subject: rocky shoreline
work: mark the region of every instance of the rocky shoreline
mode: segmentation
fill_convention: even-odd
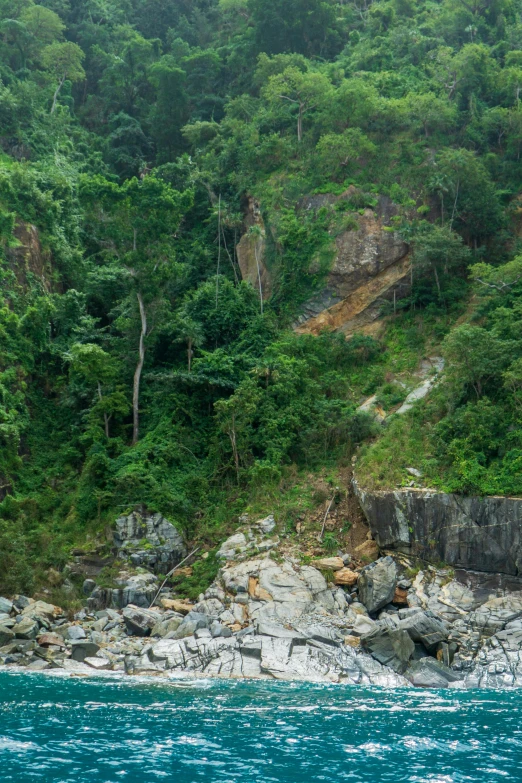
[[[346,553],[309,562],[282,552],[272,516],[229,537],[217,554],[223,564],[214,583],[193,605],[175,598],[167,587],[162,589],[152,607],[147,606],[158,589],[157,576],[146,571],[125,576],[121,591],[102,591],[93,580],[86,580],[87,606],[71,618],[51,603],[22,596],[0,599],[0,670],[24,668],[29,671],[60,670],[77,676],[99,672],[155,676],[185,676],[270,679],[395,687],[506,688],[522,686],[522,590],[488,586],[486,576],[429,567],[417,572],[405,556],[374,553],[377,560],[361,567]]]

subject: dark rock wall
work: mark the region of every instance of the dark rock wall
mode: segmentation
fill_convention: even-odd
[[[402,551],[436,563],[442,563],[468,569],[517,576],[522,574],[522,498],[496,497],[469,497],[442,493],[430,490],[409,489],[389,491],[366,492],[354,482],[355,490],[376,541],[381,548]]]

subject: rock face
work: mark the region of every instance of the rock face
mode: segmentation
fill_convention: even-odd
[[[222,566],[215,581],[194,605],[176,599],[168,588],[163,588],[153,608],[131,604],[121,608],[96,609],[89,603],[70,620],[58,606],[22,597],[1,600],[0,627],[0,666],[25,667],[36,672],[57,669],[77,674],[122,672],[150,676],[196,676],[243,677],[368,685],[466,688],[471,687],[505,688],[522,686],[522,579],[428,567],[425,572],[402,572],[413,565],[403,556],[386,556],[352,572],[346,589],[326,580],[322,572],[281,547],[275,553],[274,522],[271,517],[244,528],[222,544]],[[321,564],[343,568],[324,570],[329,579],[346,571],[347,556]],[[152,574],[127,575],[126,580],[141,576],[156,587],[157,578]]]
[[[339,232],[335,240],[334,259],[323,290],[305,305],[296,331],[317,334],[324,328],[350,333],[376,319],[380,313],[383,298],[390,298],[395,290],[398,295],[404,295],[408,286],[407,276],[409,271],[408,247],[395,231],[384,231],[397,212],[397,208],[389,198],[381,195],[374,209],[365,208],[362,214],[349,212],[355,224],[353,229]],[[303,209],[315,209],[328,203],[337,203],[357,197],[356,189],[351,187],[339,197],[325,196],[314,196],[304,202]]]
[[[20,220],[15,226],[14,235],[18,241],[17,245],[6,248],[7,261],[16,276],[18,283],[24,288],[28,288],[30,277],[37,277],[47,291],[51,290],[51,282],[52,276],[50,266],[50,253],[43,251],[37,226]]]
[[[96,586],[87,601],[87,605],[94,610],[109,607],[116,609],[123,608],[131,604],[143,608],[148,608],[157,592],[158,586],[158,579],[150,573],[129,574],[121,571],[119,576],[115,581],[122,586],[117,588],[105,588]]]
[[[395,592],[397,580],[397,570],[395,562],[392,557],[384,557],[367,566],[362,570],[358,580],[359,598],[370,614],[374,613],[381,609],[392,601]]]
[[[368,492],[354,483],[354,487],[375,539],[381,548],[409,552],[428,561],[445,563],[467,569],[512,575],[522,574],[522,498],[496,497],[469,497],[442,493],[429,490],[410,489]]]
[[[397,206],[387,197],[381,195],[375,207],[361,210],[347,209],[345,213],[339,212],[350,224],[349,228],[335,232],[332,242],[333,261],[323,289],[303,306],[301,315],[295,325],[298,332],[317,334],[324,328],[338,330],[348,334],[371,323],[380,315],[383,299],[392,299],[394,295],[401,296],[408,292],[409,280],[409,268],[408,247],[396,232],[390,230],[391,220],[398,212]],[[259,203],[250,197],[245,214],[245,231],[236,249],[242,276],[258,291],[260,277],[263,298],[269,298],[273,285],[270,270],[266,265],[266,234],[269,229],[264,224]],[[304,212],[315,211],[323,207],[338,207],[344,202],[354,202],[362,195],[352,186],[340,196],[329,194],[315,195],[304,199],[298,207]]]
[[[145,512],[136,511],[127,516],[123,516],[116,520],[116,527],[114,535],[114,542],[119,558],[128,558],[133,565],[144,567],[155,573],[166,573],[186,556],[187,550],[182,538],[174,526],[159,514],[149,514]]]
[[[265,264],[266,234],[260,206],[254,198],[250,197],[245,213],[244,225],[245,231],[236,248],[236,252],[243,280],[248,281],[258,292],[261,288],[262,299],[268,299],[272,291],[272,280],[269,272]]]

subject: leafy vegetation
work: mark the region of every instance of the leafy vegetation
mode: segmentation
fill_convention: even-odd
[[[115,515],[139,503],[166,514],[191,537],[213,545],[233,518],[258,496],[276,502],[281,485],[290,493],[289,474],[343,461],[365,439],[372,443],[360,461],[362,474],[376,483],[404,482],[406,462],[415,462],[432,482],[457,492],[522,493],[522,373],[520,221],[522,122],[522,22],[520,0],[466,3],[461,0],[347,0],[107,0],[0,0],[0,589],[34,589],[50,566],[63,567],[73,543],[95,544]],[[384,337],[304,336],[289,330],[304,303],[321,289],[330,265],[336,233],[357,228],[356,215],[376,206],[382,195],[392,199],[398,210],[388,228],[399,232],[411,247],[411,287],[395,305]],[[429,400],[405,418],[393,420],[375,444],[376,424],[356,409],[364,396],[376,393],[386,409],[393,409],[422,356],[441,348],[446,359],[446,377]],[[261,205],[266,261],[274,284],[269,299],[241,279],[236,253],[247,196]],[[306,200],[320,195],[316,207],[305,209]]]

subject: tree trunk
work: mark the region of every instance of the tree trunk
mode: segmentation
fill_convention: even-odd
[[[104,419],[104,424],[105,434],[108,440],[109,438],[109,420],[106,412],[103,413]],[[100,402],[102,399],[101,385],[99,381],[98,380],[98,395]]]
[[[139,343],[139,357],[134,376],[133,391],[133,431],[132,446],[137,443],[139,436],[139,395],[141,374],[144,362],[145,352],[144,340],[147,332],[147,326],[146,313],[141,293],[137,292],[137,297],[139,306],[141,322],[141,329]]]
[[[188,358],[188,371],[190,374],[191,370],[191,363],[193,351],[192,350],[192,345],[193,343],[192,338],[188,338],[187,356]]]
[[[433,269],[437,287],[439,299],[441,298],[441,288],[438,273],[435,265],[433,265]]]
[[[255,239],[254,250],[257,268],[258,278],[259,291],[260,303],[260,311],[263,315],[263,298],[261,278],[260,266],[258,258],[257,243],[258,239]]]
[[[232,448],[235,466],[237,482],[239,486],[240,481],[239,468],[239,455],[237,447],[236,433],[235,418],[235,414],[232,417],[232,422],[231,426],[228,431],[229,436]]]
[[[53,97],[53,99],[52,106],[50,114],[52,115],[54,112],[56,108],[58,96],[61,89],[64,83],[66,76],[66,74],[64,74],[58,85]]]
[[[297,125],[297,130],[298,142],[302,142],[302,120],[304,107],[302,103],[299,103],[299,107]]]

